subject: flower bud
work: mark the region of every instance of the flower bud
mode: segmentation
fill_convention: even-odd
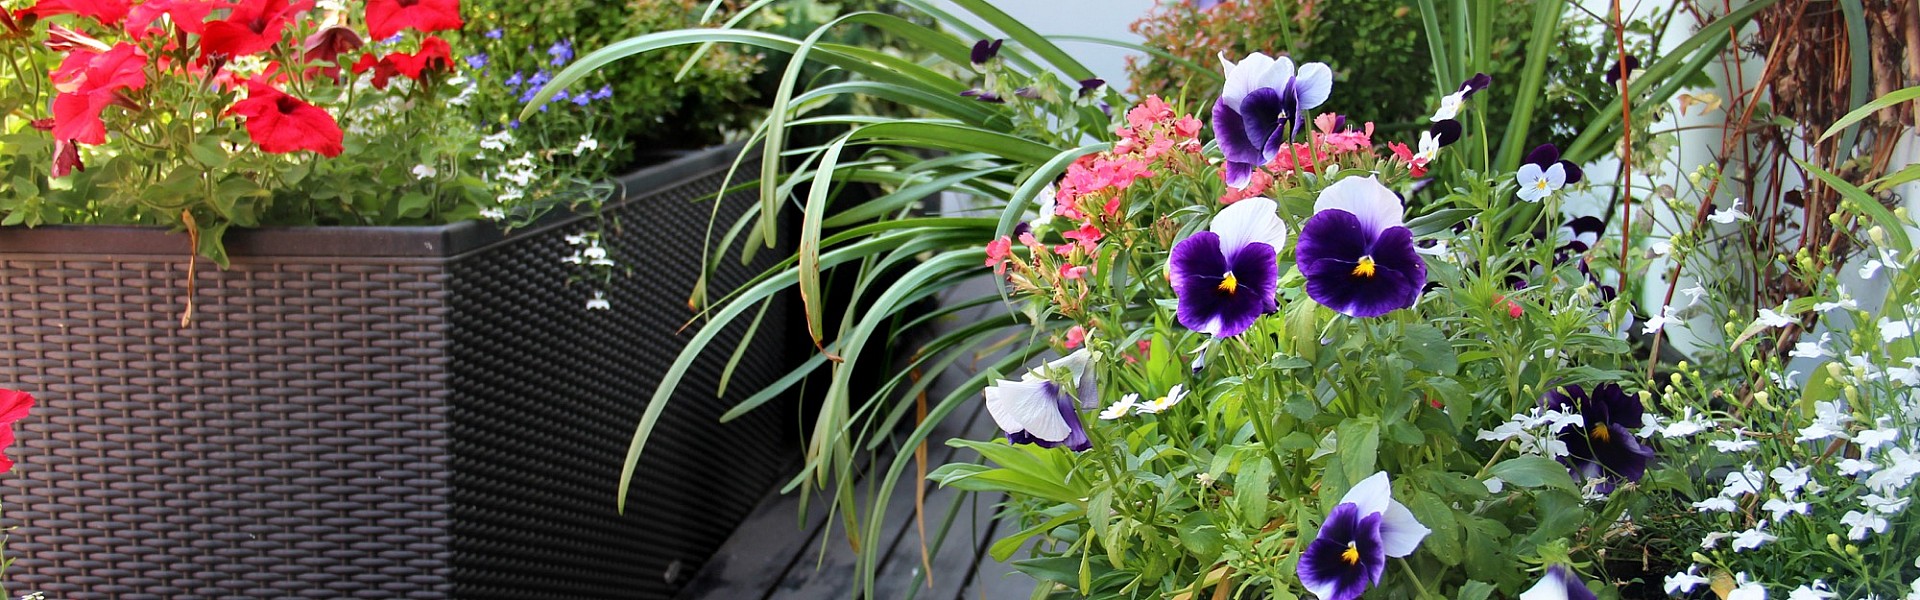
[[[1651,403],[1653,395],[1651,391],[1647,390],[1642,390],[1637,393],[1643,404]]]
[[[1843,227],[1844,219],[1839,212],[1829,214],[1827,220],[1836,227]]]
[[[1749,364],[1750,370],[1755,371],[1761,371],[1763,364],[1759,359],[1750,359]]]
[[[1829,533],[1826,537],[1827,544],[1836,553],[1841,552],[1840,539],[1839,535],[1835,533]]]
[[[1826,371],[1830,377],[1837,380],[1842,378],[1844,376],[1845,372],[1842,366],[1836,362],[1831,362],[1826,364]]]
[[[1858,405],[1859,401],[1859,396],[1857,387],[1850,384],[1843,387],[1843,393],[1850,405]]]
[[[1886,234],[1885,229],[1877,225],[1868,229],[1868,237],[1877,245],[1886,246]]]
[[[1755,391],[1753,394],[1754,399],[1761,404],[1766,404],[1770,398],[1770,394],[1763,390],[1759,391]]]
[[[1857,545],[1852,544],[1848,544],[1844,547],[1845,553],[1855,558],[1861,558],[1861,553]]]
[[[1908,212],[1906,208],[1904,206],[1893,209],[1893,213],[1900,221],[1909,222]]]
[[[1691,557],[1694,562],[1704,564],[1708,564],[1711,562],[1709,558],[1703,554],[1697,551],[1692,553]]]
[[[1677,372],[1670,374],[1670,380],[1674,386],[1682,385],[1684,382],[1684,378],[1680,373]]]

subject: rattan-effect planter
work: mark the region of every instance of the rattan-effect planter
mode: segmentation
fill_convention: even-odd
[[[40,400],[10,453],[19,462],[0,491],[9,538],[8,592],[45,591],[50,598],[668,598],[698,568],[772,485],[795,448],[791,411],[770,406],[724,426],[716,418],[732,403],[712,397],[727,354],[719,351],[692,370],[650,441],[626,515],[614,512],[614,480],[645,399],[686,338],[682,325],[711,205],[688,201],[716,192],[737,146],[687,155],[624,179],[626,199],[609,207],[624,229],[607,243],[635,272],[614,282],[613,310],[585,311],[586,286],[567,284],[565,236],[588,227],[581,217],[557,218],[507,237],[481,223],[411,228],[317,228],[230,233],[231,269],[199,268],[193,324],[179,324],[186,288],[186,238],[141,228],[0,229],[0,385],[30,391]],[[781,309],[765,318],[729,389],[751,392],[787,372],[795,356]],[[770,250],[750,266],[724,260],[716,292],[742,283],[784,253]],[[745,209],[750,191],[729,198],[722,218]],[[741,322],[720,338],[729,350],[747,328]]]

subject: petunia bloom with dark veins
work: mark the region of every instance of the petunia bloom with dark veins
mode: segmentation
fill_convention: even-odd
[[[1296,263],[1307,281],[1306,288],[1309,298],[1342,314],[1354,317],[1375,317],[1414,305],[1427,280],[1426,266],[1415,247],[1411,232],[1403,223],[1403,210],[1398,196],[1371,176],[1346,178],[1324,189],[1317,199],[1313,216],[1303,225],[1295,251]]]
[[[1256,196],[1225,207],[1212,221],[1209,231],[1197,232],[1174,246],[1169,261],[1169,278],[1178,299],[1176,316],[1179,322],[1190,329],[1219,337],[1234,337],[1250,329],[1260,316],[1277,311],[1278,275],[1277,251],[1285,245],[1287,229],[1277,213],[1277,204],[1272,200]]]
[[[1597,596],[1585,586],[1578,576],[1562,565],[1550,566],[1538,584],[1519,595],[1519,600],[1597,600]]]
[[[1329,97],[1332,85],[1332,71],[1323,63],[1305,63],[1296,71],[1293,61],[1284,56],[1277,59],[1255,52],[1238,63],[1221,59],[1226,69],[1226,83],[1212,113],[1215,132],[1226,159],[1226,184],[1240,189],[1249,183],[1253,169],[1272,161],[1306,121],[1301,115],[1306,111],[1319,106]]]
[[[1618,384],[1606,383],[1595,386],[1590,394],[1578,385],[1561,386],[1547,393],[1543,400],[1545,408],[1583,415],[1584,425],[1566,424],[1557,432],[1558,440],[1566,445],[1569,454],[1562,459],[1577,482],[1595,481],[1594,490],[1601,493],[1611,492],[1620,482],[1637,482],[1643,477],[1654,454],[1653,450],[1639,441],[1632,432],[1643,427],[1643,408],[1636,398],[1628,396]]]
[[[1388,557],[1404,557],[1414,552],[1431,530],[1416,520],[1409,509],[1392,499],[1389,479],[1385,472],[1378,472],[1354,486],[1330,512],[1315,538],[1301,554],[1296,571],[1304,587],[1321,600],[1354,600],[1379,583]]]
[[[1083,349],[1029,371],[1020,381],[999,380],[984,390],[986,406],[990,415],[1006,434],[1010,443],[1026,443],[1048,448],[1063,446],[1077,452],[1090,450],[1091,444],[1077,410],[1100,405],[1087,351]],[[1077,395],[1079,407],[1074,401]]]

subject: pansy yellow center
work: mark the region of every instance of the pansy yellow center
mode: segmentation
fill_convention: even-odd
[[[1536,187],[1541,190],[1545,190],[1549,189],[1550,182],[1543,178],[1537,180]]]
[[[1229,294],[1232,294],[1236,292],[1238,285],[1237,279],[1235,275],[1231,273],[1227,273],[1218,287],[1219,291]]]
[[[1370,255],[1360,258],[1357,265],[1352,271],[1352,275],[1357,276],[1370,278],[1374,276],[1376,271],[1375,262]]]
[[[1355,542],[1349,542],[1346,549],[1340,555],[1343,561],[1350,565],[1357,565],[1361,559]]]
[[[1610,430],[1605,424],[1595,425],[1591,433],[1591,438],[1603,443],[1610,442],[1611,434]]]

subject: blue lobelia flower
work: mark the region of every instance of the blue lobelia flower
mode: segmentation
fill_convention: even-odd
[[[1225,86],[1212,112],[1215,134],[1227,161],[1227,185],[1238,188],[1246,185],[1254,168],[1272,161],[1281,148],[1304,124],[1303,112],[1318,106],[1329,97],[1332,85],[1332,72],[1324,63],[1305,63],[1296,71],[1294,63],[1287,56],[1274,59],[1256,51],[1236,64],[1221,57],[1227,73]]]
[[[1597,600],[1596,595],[1584,585],[1577,576],[1562,565],[1552,565],[1536,585],[1520,595],[1519,600]]]
[[[1531,151],[1516,173],[1516,180],[1519,186],[1518,196],[1523,200],[1530,202],[1537,202],[1567,185],[1578,183],[1583,178],[1583,171],[1573,162],[1560,159],[1559,150],[1553,144],[1544,144]]]
[[[583,107],[589,105],[592,99],[592,95],[585,92],[575,94],[572,98],[572,102],[579,106]]]
[[[513,75],[506,79],[503,84],[511,88],[520,86],[523,82],[524,78],[524,72],[516,71]]]
[[[1637,399],[1627,396],[1618,384],[1606,383],[1595,386],[1591,394],[1577,385],[1561,386],[1547,393],[1543,400],[1547,408],[1582,415],[1584,425],[1565,424],[1557,433],[1558,440],[1566,445],[1569,455],[1563,458],[1576,481],[1595,481],[1595,492],[1610,493],[1620,482],[1637,482],[1643,477],[1654,454],[1653,450],[1639,441],[1632,432],[1643,427],[1643,408]]]
[[[489,62],[489,56],[485,53],[476,53],[471,55],[467,56],[465,60],[470,69],[477,70],[483,69]]]
[[[564,65],[572,59],[574,55],[573,49],[569,40],[562,40],[557,42],[550,47],[547,52],[552,57],[550,64],[554,66],[560,66]]]
[[[1307,279],[1306,290],[1311,299],[1342,314],[1355,317],[1375,317],[1414,305],[1427,280],[1426,265],[1415,249],[1411,231],[1403,225],[1403,210],[1398,196],[1371,176],[1346,178],[1325,188],[1317,198],[1314,215],[1303,225],[1295,251],[1297,266]]]
[[[1178,298],[1177,320],[1190,329],[1220,337],[1234,337],[1250,329],[1260,316],[1276,311],[1279,274],[1276,255],[1286,242],[1287,227],[1277,214],[1277,205],[1273,200],[1258,197],[1242,200],[1223,209],[1212,221],[1208,231],[1198,232],[1181,241],[1172,250],[1169,262],[1169,279]]]
[[[501,39],[503,35],[503,29],[499,28],[495,28],[486,32],[484,37],[491,39]]]
[[[609,84],[592,93],[591,98],[596,101],[610,98],[614,95],[610,85]]]
[[[999,380],[984,390],[986,406],[990,415],[1006,434],[1010,443],[1028,443],[1050,448],[1064,445],[1076,452],[1091,449],[1091,443],[1082,425],[1078,409],[1100,406],[1087,350],[1083,349],[1030,371],[1018,381]],[[1078,396],[1079,406],[1074,405],[1074,396]],[[1070,392],[1063,383],[1072,387]]]
[[[1301,554],[1297,572],[1303,585],[1321,600],[1354,600],[1380,581],[1387,557],[1403,557],[1412,553],[1431,530],[1419,523],[1405,506],[1392,499],[1389,479],[1385,472],[1378,472],[1351,488],[1322,524],[1316,537]]]

